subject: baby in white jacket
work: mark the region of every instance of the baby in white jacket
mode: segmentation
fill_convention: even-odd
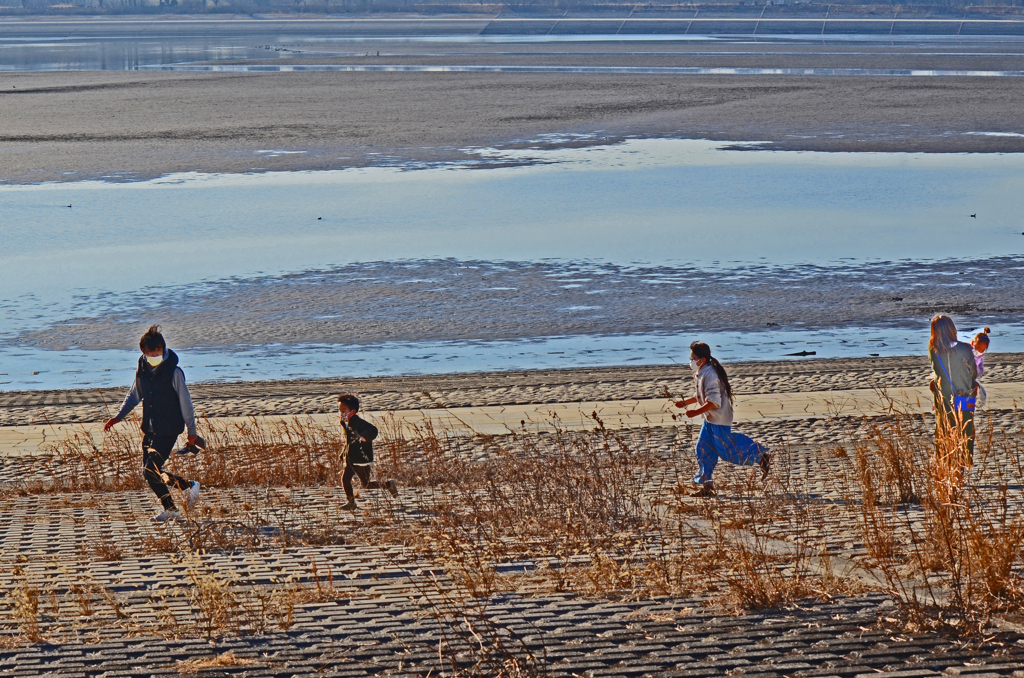
[[[977,369],[977,376],[979,381],[984,372],[984,354],[989,347],[990,343],[989,335],[990,329],[986,326],[983,331],[975,335],[971,342]],[[987,398],[987,394],[984,387],[980,382],[978,382],[979,390],[976,399],[976,409],[984,406]]]

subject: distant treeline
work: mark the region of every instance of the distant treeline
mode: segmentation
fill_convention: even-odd
[[[872,17],[898,10],[907,16],[935,12],[961,12],[966,16],[1007,17],[1024,17],[1024,0],[1005,0],[996,4],[989,0],[897,0],[867,4],[860,0],[835,0],[831,2],[810,2],[806,0],[727,0],[679,4],[638,4],[627,2],[580,0],[537,0],[530,2],[494,2],[462,3],[449,0],[0,0],[0,16],[36,14],[70,14],[229,13],[263,12],[286,13],[426,13],[491,14],[509,12],[519,14],[592,13],[599,15],[629,11],[632,17],[655,16],[669,18],[676,14],[682,19],[701,9],[714,10],[724,18],[743,18],[754,7],[771,6],[777,15],[805,16],[827,11],[852,16]]]

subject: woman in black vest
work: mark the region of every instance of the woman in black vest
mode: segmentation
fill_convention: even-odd
[[[177,489],[187,491],[185,503],[187,508],[193,507],[199,498],[200,484],[162,470],[180,434],[188,428],[188,446],[194,446],[198,440],[194,410],[183,372],[178,365],[178,356],[168,349],[158,326],[152,325],[140,340],[140,348],[143,354],[140,358],[135,380],[118,414],[105,423],[104,432],[125,418],[141,401],[143,405],[142,421],[144,478],[161,501],[164,511],[152,519],[157,522],[179,519],[180,515],[164,479]]]

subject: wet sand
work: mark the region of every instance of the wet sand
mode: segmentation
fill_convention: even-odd
[[[935,313],[954,313],[965,332],[972,328],[971,322],[999,327],[1021,318],[1022,259],[1016,256],[930,262],[862,262],[824,266],[735,265],[727,270],[689,266],[631,266],[595,263],[418,261],[339,266],[331,270],[182,286],[169,296],[163,289],[97,300],[98,308],[17,336],[17,345],[49,349],[133,349],[135,339],[152,323],[159,323],[177,348],[231,348],[243,340],[248,345],[285,345],[312,344],[363,345],[389,342],[498,340],[560,336],[674,333],[758,332],[768,329],[791,331],[897,328],[927,335],[926,322]]]
[[[590,134],[574,144],[609,143],[631,135],[771,142],[765,147],[796,150],[914,152],[1024,152],[1024,136],[982,136],[970,132],[1024,133],[1024,78],[853,78],[494,73],[301,73],[235,74],[143,72],[57,72],[4,74],[0,97],[2,114],[0,182],[17,183],[97,178],[144,179],[175,172],[247,172],[269,170],[322,170],[371,165],[477,159],[473,147],[522,147],[543,134]],[[255,153],[266,148],[305,152],[269,158]]]

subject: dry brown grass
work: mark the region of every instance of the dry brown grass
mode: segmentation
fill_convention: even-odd
[[[608,430],[595,414],[593,429],[576,433],[556,427],[547,435],[512,430],[507,436],[466,438],[428,423],[411,430],[386,417],[377,443],[377,474],[424,493],[425,512],[412,519],[395,501],[375,499],[369,506],[360,537],[381,544],[402,543],[422,556],[437,560],[471,595],[486,596],[506,588],[509,580],[497,574],[500,563],[540,558],[541,566],[531,577],[533,589],[571,590],[590,595],[662,596],[731,586],[735,603],[743,607],[775,606],[815,592],[803,582],[813,578],[802,555],[767,551],[755,521],[772,522],[776,512],[786,507],[785,490],[769,493],[756,482],[738,489],[747,498],[709,514],[709,504],[691,501],[679,488],[667,451],[659,448],[647,431]],[[208,424],[210,448],[202,456],[173,462],[209,487],[263,487],[266,501],[227,508],[204,506],[185,527],[145,538],[142,553],[251,550],[274,543],[342,543],[336,513],[313,516],[294,503],[282,486],[339,482],[341,431],[302,419],[267,424],[254,419],[218,428]],[[137,459],[138,440],[124,433],[108,438],[101,451],[77,433],[55,445],[55,486],[67,489],[139,489],[139,472],[122,473],[128,458]],[[72,483],[70,470],[85,469]]]
[[[14,588],[7,593],[5,601],[10,610],[10,616],[16,621],[21,636],[29,642],[35,643],[43,640],[44,636],[41,624],[41,618],[45,603],[41,600],[43,596],[39,583],[22,574]],[[16,577],[21,573],[16,572]]]
[[[344,466],[344,438],[340,427],[319,425],[310,417],[295,417],[289,420],[267,420],[254,417],[240,422],[225,423],[214,420],[200,420],[209,447],[204,454],[175,457],[171,462],[181,473],[211,487],[272,486],[306,486],[335,482]],[[29,492],[94,492],[142,489],[146,487],[141,471],[141,434],[135,414],[105,435],[101,445],[97,445],[90,433],[84,428],[73,430],[57,442],[44,446],[51,483],[26,487]]]
[[[234,651],[229,651],[211,658],[184,660],[178,660],[175,668],[178,674],[191,675],[207,669],[214,669],[227,667],[250,666],[256,666],[262,663],[255,660],[239,657],[235,655]]]
[[[824,599],[873,587],[887,590],[912,625],[939,625],[967,635],[980,633],[993,619],[1012,619],[1022,602],[1021,557],[1024,540],[1020,487],[1024,486],[1020,437],[988,435],[979,440],[974,469],[965,483],[960,471],[962,440],[936,440],[920,416],[888,399],[883,416],[865,421],[860,433],[816,460],[832,479],[832,498],[814,495],[796,465],[808,462],[805,450],[776,449],[774,478],[765,486],[752,468],[719,477],[720,499],[707,501],[686,496],[690,450],[665,449],[649,429],[612,431],[595,416],[590,430],[568,431],[554,424],[546,435],[516,429],[503,436],[463,436],[428,423],[412,429],[386,417],[377,444],[377,476],[398,479],[405,496],[398,501],[374,492],[357,518],[342,515],[329,497],[315,513],[288,489],[339,484],[341,431],[303,418],[270,424],[256,419],[226,426],[206,422],[210,450],[180,463],[207,487],[244,488],[251,500],[201,506],[187,523],[148,537],[141,550],[150,553],[246,552],[287,545],[341,543],[352,539],[387,547],[398,545],[447,576],[433,613],[452,637],[452,652],[481,660],[479,671],[529,672],[544,664],[519,645],[498,647],[484,609],[490,595],[508,591],[571,591],[590,596],[635,598],[712,593],[722,606],[739,610],[785,607],[806,598]],[[327,599],[336,592],[318,584],[316,593],[286,581],[255,588],[219,572],[200,557],[190,565],[188,583],[176,595],[187,595],[192,607],[187,619],[166,613],[164,633],[216,636],[271,632],[289,627],[295,606],[311,598]],[[125,433],[108,439],[101,451],[75,436],[54,446],[53,486],[62,489],[140,489],[137,440]],[[829,528],[852,530],[843,538],[864,543],[868,559],[834,568],[835,538]],[[7,603],[31,611],[31,597]],[[524,570],[509,571],[509,564],[522,561]],[[22,633],[36,633],[26,621]]]
[[[1017,616],[1024,599],[1024,510],[1020,489],[1024,486],[1024,456],[1020,437],[994,433],[990,424],[982,428],[989,433],[978,438],[972,469],[968,466],[965,439],[955,431],[943,430],[938,435],[924,426],[920,416],[889,400],[889,418],[871,425],[867,437],[850,442],[855,462],[840,482],[847,504],[857,512],[861,537],[891,596],[912,624],[919,626],[941,626],[968,635],[979,635],[992,621]]]

